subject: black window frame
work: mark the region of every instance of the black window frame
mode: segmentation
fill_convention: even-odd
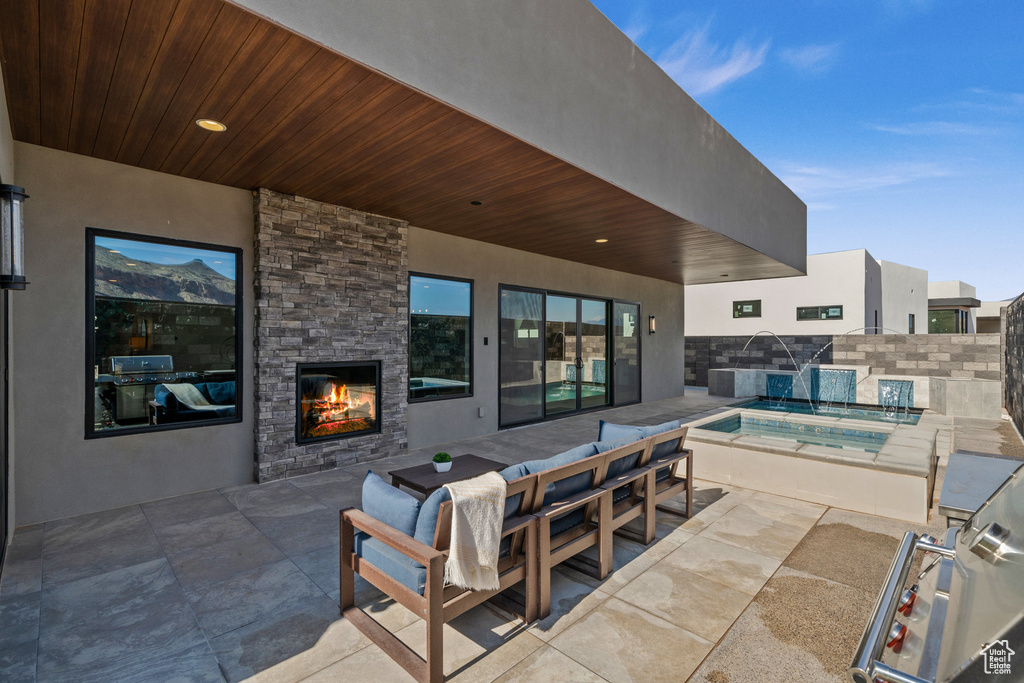
[[[244,326],[243,321],[243,289],[240,277],[245,270],[242,248],[202,242],[97,228],[86,227],[85,299],[85,376],[86,380],[85,413],[85,439],[103,438],[236,424],[243,421],[243,403],[244,385],[242,368],[244,364],[243,351]],[[234,323],[235,329],[235,416],[154,425],[150,424],[97,431],[95,427],[95,283],[95,238],[109,238],[186,248],[207,250],[233,254],[236,260],[235,299]]]
[[[914,313],[910,313],[908,323],[908,334],[916,334],[916,317]]]
[[[742,301],[733,301],[733,319],[748,318],[761,318],[761,306],[762,300],[744,300]],[[747,305],[751,305],[754,310],[749,313],[744,313],[742,309]]]
[[[826,306],[805,306],[796,308],[796,320],[801,322],[816,321],[843,320],[844,314],[843,305],[828,305]],[[816,311],[815,317],[801,317],[801,311],[812,311]],[[828,315],[829,310],[839,308],[839,316],[834,316]],[[822,312],[826,312],[826,317],[822,317]]]
[[[409,296],[407,308],[408,348],[408,358],[407,399],[409,403],[426,403],[438,401],[473,398],[475,390],[475,355],[474,351],[475,341],[475,279],[413,271],[409,271],[407,281]],[[431,396],[412,398],[411,391],[412,367],[412,277],[427,278],[431,279],[465,283],[470,285],[469,318],[469,348],[468,369],[469,387],[466,393],[455,395]]]

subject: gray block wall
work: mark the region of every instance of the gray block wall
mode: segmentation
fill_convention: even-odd
[[[408,346],[408,223],[303,198],[262,189],[254,193],[256,326],[255,353],[255,468],[257,481],[261,482],[333,468],[340,464],[376,459],[396,454],[407,446]],[[299,445],[296,441],[296,369],[298,363],[364,361],[381,360],[381,433]]]
[[[814,362],[830,365],[833,361],[831,344],[833,337],[829,335],[803,336],[783,336],[778,339],[772,336],[762,335],[754,337],[720,336],[686,337],[685,360],[685,384],[691,386],[708,386],[708,369],[756,369],[795,370],[793,359],[799,365]]]
[[[1001,376],[1000,334],[852,335],[837,337],[828,335],[810,336],[784,336],[779,339],[765,335],[754,337],[686,337],[686,384],[692,386],[708,386],[708,369],[761,369],[790,370],[795,369],[783,343],[798,364],[809,363],[870,366],[873,374],[999,380]]]
[[[1004,406],[1019,430],[1024,431],[1024,295],[1022,295],[1006,308],[1004,340],[1005,355]]]
[[[833,357],[836,364],[869,365],[874,374],[947,377],[957,379],[1000,379],[1000,334],[943,334],[909,335],[886,334],[882,335],[851,335],[835,338]]]

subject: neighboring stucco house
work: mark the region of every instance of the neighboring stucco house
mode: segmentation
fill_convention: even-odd
[[[1,483],[5,528],[244,482],[273,480],[591,409],[683,394],[685,285],[795,276],[805,271],[806,206],[586,0],[373,0],[194,0],[190,2],[77,2],[56,22],[41,3],[0,0],[3,89],[0,93],[0,182],[24,187],[27,290],[3,295],[4,453],[11,477]],[[842,331],[872,322],[868,297],[815,288],[792,305],[845,306]],[[875,290],[884,270],[862,250],[851,262],[863,275],[853,288]]]
[[[932,282],[928,283],[928,303],[929,317],[928,332],[933,333],[952,333],[957,334],[978,332],[977,325],[978,309],[982,303],[977,299],[975,287],[959,280],[953,281]]]
[[[780,335],[840,335],[848,333],[867,334],[885,333],[922,334],[927,332],[928,296],[927,271],[899,264],[876,260],[864,249],[808,255],[806,275],[751,282],[725,282],[686,286],[685,330],[688,336],[748,336],[764,330]]]

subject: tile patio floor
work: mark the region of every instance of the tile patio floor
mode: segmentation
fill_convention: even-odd
[[[17,529],[0,586],[0,681],[300,681],[409,681],[410,677],[338,615],[338,508],[359,504],[361,480],[368,466],[381,475],[394,468],[428,461],[435,447],[396,458],[268,484],[214,490]],[[660,514],[656,542],[647,547],[616,537],[614,573],[603,583],[563,565],[553,575],[552,617],[526,627],[487,605],[477,607],[445,627],[445,668],[450,680],[481,681],[772,681],[839,681],[906,524],[697,480],[696,513],[691,520]],[[596,413],[452,443],[444,448],[453,454],[472,452],[511,463],[553,454],[596,437],[598,419],[637,424],[692,417],[731,402],[698,394]],[[423,648],[423,623],[363,583],[356,599],[414,648]]]

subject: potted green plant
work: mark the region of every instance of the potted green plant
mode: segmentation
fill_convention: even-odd
[[[446,472],[450,470],[451,466],[451,456],[446,452],[439,452],[433,456],[433,466],[436,472]]]

